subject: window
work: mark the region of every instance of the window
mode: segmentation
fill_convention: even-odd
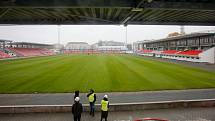
[[[175,40],[174,42],[173,40],[171,43],[170,41],[170,46],[175,46],[176,44]]]
[[[200,44],[208,44],[209,42],[209,38],[207,37],[201,37],[200,40]]]
[[[196,38],[195,41],[195,45],[199,45],[199,38]]]
[[[205,39],[204,37],[204,42],[205,44],[209,43],[209,38],[207,36]]]

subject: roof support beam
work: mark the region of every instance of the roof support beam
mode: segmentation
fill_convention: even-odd
[[[206,2],[203,0],[152,0],[150,3],[149,0],[0,0],[0,23],[5,24],[9,23],[18,24],[22,23],[31,24],[37,24],[42,22],[42,24],[55,24],[53,23],[62,24],[88,24],[113,24],[122,24],[126,26],[128,24],[153,24],[157,24],[164,25],[168,23],[178,25],[187,25],[191,24],[202,25],[215,24],[215,17],[212,15],[215,15],[215,1],[211,0]]]
[[[194,25],[193,26],[199,25],[197,26],[215,26],[215,21],[213,22],[208,23],[210,22],[184,22],[180,21],[174,22],[158,21],[143,21],[141,22],[137,21],[133,21],[128,24],[130,25],[192,25],[190,26]]]
[[[169,2],[162,0],[158,0],[150,2],[147,2],[147,0],[26,0],[6,0],[8,1],[2,0],[4,1],[0,1],[0,8],[19,8],[17,7],[26,8],[58,8],[56,7],[63,8],[84,8],[89,7],[102,8],[100,7],[107,8],[144,8],[163,9],[173,9],[180,10],[178,9],[185,10],[215,10],[215,1],[205,2],[181,2],[173,1]]]
[[[90,8],[92,16],[95,18],[97,17],[96,13],[96,9],[94,8]]]
[[[1,18],[6,14],[7,14],[10,9],[9,8],[5,10],[1,13],[0,14],[0,18]]]
[[[6,7],[4,8],[13,7],[11,8],[18,7],[28,7],[33,8],[31,7],[45,8],[43,7],[47,8],[52,7],[50,8],[57,7],[64,7],[62,8],[71,7],[77,7],[81,8],[92,7],[133,7],[133,6],[135,3],[135,1],[131,0],[26,0],[9,0],[7,1],[0,1],[0,7]]]

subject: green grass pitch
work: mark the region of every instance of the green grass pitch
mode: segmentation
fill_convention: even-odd
[[[175,89],[205,88],[215,88],[215,72],[211,72],[202,70],[197,68],[176,64],[171,64],[167,62],[163,62],[157,61],[147,58],[137,56],[125,55],[57,55],[59,56],[45,57],[41,57],[24,59],[12,60],[4,60],[0,61],[0,93],[32,93],[37,92],[41,93],[58,92],[72,92],[75,90],[80,90],[81,92],[85,92],[92,88],[99,92],[126,91],[160,90]]]

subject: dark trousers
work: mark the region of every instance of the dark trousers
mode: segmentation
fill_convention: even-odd
[[[108,113],[108,111],[102,111],[101,114],[101,121],[104,119],[106,120],[104,121],[107,121]]]
[[[74,121],[81,121],[81,115],[77,116],[74,116]]]
[[[95,108],[95,104],[92,102],[90,102],[90,115],[94,116]]]

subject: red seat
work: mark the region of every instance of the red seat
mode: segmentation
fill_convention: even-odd
[[[52,55],[55,53],[51,51],[52,50],[37,48],[7,48],[10,50],[16,53],[21,56],[29,57],[34,56],[41,56],[48,55]]]
[[[183,51],[178,53],[178,54],[183,55],[198,55],[203,51],[199,50],[186,50],[188,51]]]
[[[175,54],[181,51],[173,50],[166,50],[160,53],[165,54]]]
[[[13,57],[5,53],[0,51],[0,58],[10,58]]]
[[[144,53],[150,53],[154,51],[152,50],[140,50],[137,52]]]
[[[40,49],[40,52],[45,55],[55,55],[55,52],[51,50],[47,49]]]

